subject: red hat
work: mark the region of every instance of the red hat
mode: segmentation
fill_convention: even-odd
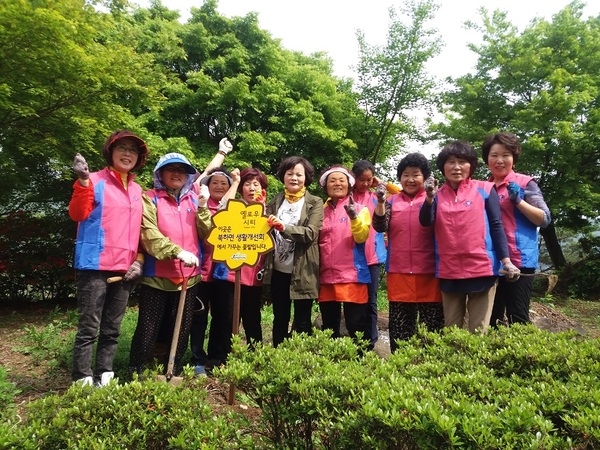
[[[105,142],[103,148],[103,155],[108,165],[112,165],[112,149],[114,145],[118,140],[126,138],[134,140],[137,144],[139,151],[138,158],[136,163],[132,170],[134,170],[144,165],[146,161],[149,152],[146,143],[140,138],[128,130],[119,130],[112,133]]]

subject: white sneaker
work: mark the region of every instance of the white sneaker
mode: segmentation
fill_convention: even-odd
[[[101,374],[101,378],[99,383],[97,383],[98,387],[102,387],[107,386],[114,377],[114,372],[110,371],[112,372],[105,372]]]
[[[93,379],[91,376],[87,376],[87,377],[82,378],[74,381],[73,384],[77,384],[83,386],[92,386],[93,384]]]

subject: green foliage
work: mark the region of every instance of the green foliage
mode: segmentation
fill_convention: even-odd
[[[252,440],[247,434],[247,422],[244,417],[231,412],[223,411],[216,415],[206,400],[206,392],[201,380],[186,378],[182,385],[175,387],[167,383],[151,379],[143,381],[136,380],[123,385],[114,382],[102,389],[74,385],[62,395],[50,395],[29,405],[27,419],[24,423],[12,428],[12,436],[0,436],[11,444],[7,448],[35,449],[42,448],[81,449],[166,449],[215,448],[230,449],[253,448]]]
[[[561,290],[563,294],[571,297],[592,300],[600,300],[600,279],[597,274],[600,273],[600,236],[597,231],[596,233],[585,233],[577,239],[577,247],[579,251],[578,259],[567,264],[560,272]]]
[[[358,101],[365,113],[357,127],[358,132],[357,141],[361,150],[360,159],[367,159],[375,163],[382,163],[392,156],[397,155],[398,147],[402,148],[408,139],[419,139],[422,133],[416,127],[410,113],[418,108],[427,109],[432,108],[437,100],[434,94],[435,82],[426,69],[427,62],[439,53],[441,45],[437,30],[430,28],[429,24],[439,6],[435,2],[428,0],[411,0],[404,3],[397,13],[393,7],[389,11],[389,22],[386,46],[380,47],[368,45],[362,32],[358,32],[359,53],[357,93]]]
[[[58,306],[45,319],[43,324],[39,325],[32,324],[24,327],[25,335],[25,339],[23,345],[15,347],[13,350],[24,354],[29,354],[37,361],[43,361],[46,366],[49,370],[55,370],[59,368],[66,368],[70,366],[71,362],[71,352],[65,352],[65,348],[70,348],[74,339],[75,334],[74,329],[77,325],[77,311],[74,310],[63,314]]]
[[[237,386],[262,410],[261,428],[256,431],[267,436],[275,448],[439,449],[444,448],[594,448],[600,444],[600,420],[596,412],[600,399],[600,389],[595,381],[600,374],[600,340],[582,340],[572,333],[553,334],[528,326],[515,326],[491,332],[483,336],[456,329],[448,329],[439,334],[421,331],[385,361],[369,353],[360,358],[358,350],[349,339],[331,340],[326,334],[318,332],[312,337],[295,336],[277,348],[264,347],[251,352],[236,342],[233,358],[217,375]]]
[[[534,20],[521,34],[503,12],[482,10],[481,24],[468,24],[482,36],[483,44],[469,46],[479,57],[475,72],[450,81],[454,84],[454,88],[445,93],[446,122],[433,128],[445,139],[466,139],[479,146],[485,135],[500,130],[515,133],[522,141],[523,153],[518,162],[518,171],[530,174],[537,178],[551,211],[555,224],[577,230],[600,216],[600,186],[597,182],[600,168],[594,162],[600,158],[599,132],[600,120],[598,101],[600,93],[600,23],[597,18],[582,19],[583,2],[573,1],[553,17],[551,22],[541,19]]]
[[[11,419],[13,417],[15,408],[14,397],[20,392],[13,383],[8,380],[8,375],[6,369],[2,366],[0,366],[0,422]]]

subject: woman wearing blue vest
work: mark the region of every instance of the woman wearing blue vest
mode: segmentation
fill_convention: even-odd
[[[543,228],[549,225],[551,216],[540,189],[533,177],[514,172],[514,167],[517,163],[522,152],[519,140],[513,133],[502,132],[486,136],[482,148],[482,155],[491,172],[490,181],[494,183],[499,197],[503,223],[506,234],[510,258],[523,273],[533,274],[538,267],[539,249],[539,227]],[[521,277],[515,282],[508,282],[500,277],[496,292],[490,325],[496,326],[498,322],[515,323],[530,323],[529,310],[533,281],[533,277]]]
[[[507,271],[506,278],[517,279],[520,272],[510,259],[501,217],[499,200],[493,183],[471,179],[478,164],[477,155],[469,143],[462,141],[454,141],[445,146],[437,157],[436,164],[445,177],[445,182],[438,190],[436,181],[430,177],[425,183],[426,199],[421,208],[419,218],[421,225],[434,227],[436,255],[436,277],[440,279],[445,326],[465,326],[472,332],[478,331],[483,332],[488,328],[500,269]]]

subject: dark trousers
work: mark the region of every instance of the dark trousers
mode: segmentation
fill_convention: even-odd
[[[346,326],[350,337],[357,340],[357,332],[363,332],[363,339],[370,343],[370,336],[366,333],[367,329],[367,303],[363,304],[348,302],[329,301],[327,302],[319,302],[319,306],[322,318],[323,330],[333,330],[333,337],[340,337],[340,329],[342,306],[343,303],[343,310]]]
[[[130,371],[142,372],[146,362],[152,353],[164,320],[168,333],[168,345],[170,350],[175,324],[176,315],[179,303],[180,291],[164,291],[140,284],[140,295],[138,321],[132,340],[130,355]],[[199,284],[187,289],[183,314],[176,350],[174,369],[175,374],[179,373],[182,367],[181,361],[186,350],[192,321],[194,306]],[[168,356],[162,363],[167,370]]]
[[[216,296],[210,306],[212,319],[209,333],[208,358],[212,364],[220,364],[225,362],[231,350],[231,343],[233,319],[234,293],[234,283],[221,280],[215,280]],[[244,327],[247,343],[252,347],[254,343],[262,342],[261,308],[262,304],[262,286],[241,286],[240,295],[240,320]]]
[[[507,281],[505,277],[499,277],[490,321],[490,325],[495,327],[500,322],[504,322],[505,318],[505,313],[508,324],[517,323],[530,323],[529,311],[533,285],[533,277],[520,277],[517,281],[511,282]],[[522,273],[534,273],[535,269],[521,269]]]
[[[436,331],[441,330],[444,326],[444,321],[443,306],[442,302],[389,302],[389,327],[390,349],[393,354],[398,348],[397,340],[407,340],[416,333],[418,323],[424,324],[429,331]]]
[[[378,332],[377,321],[378,317],[377,296],[379,284],[380,272],[381,268],[380,264],[368,265],[372,282],[368,284],[368,295],[367,318],[367,333],[370,338],[371,344],[374,346],[378,339]]]
[[[194,304],[194,310],[190,334],[191,364],[195,366],[198,365],[206,365],[207,361],[207,354],[204,348],[204,344],[208,325],[208,316],[211,304],[216,294],[216,290],[214,282],[204,282],[199,285],[198,298]]]
[[[272,275],[271,284],[271,297],[274,317],[273,322],[273,345],[276,347],[285,339],[289,336],[289,324],[291,316],[291,310],[292,302],[290,295],[291,274],[281,272],[274,270]],[[294,309],[294,331],[301,333],[312,334],[312,324],[311,320],[313,299],[293,299]]]
[[[113,362],[117,347],[121,324],[128,302],[129,296],[135,285],[135,282],[126,282],[106,283],[109,277],[123,274],[107,271],[79,270],[76,275],[76,281],[79,319],[77,333],[74,341],[72,379],[75,381],[85,377],[92,376],[95,381],[99,381],[102,373],[113,371]],[[93,351],[97,340],[95,365],[92,369]]]

